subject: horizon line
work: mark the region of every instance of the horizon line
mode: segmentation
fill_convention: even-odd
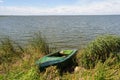
[[[119,16],[120,14],[46,14],[48,15],[44,14],[46,15],[40,15],[42,14],[38,15],[31,15],[33,14],[27,15],[28,14],[24,15],[20,15],[16,14],[18,15],[12,14],[14,15],[0,15],[1,16]]]

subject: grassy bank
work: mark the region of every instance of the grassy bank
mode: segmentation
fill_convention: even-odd
[[[22,46],[18,43],[14,41],[11,38],[7,37],[3,38],[5,39],[0,40],[0,80],[120,80],[120,37],[118,36],[112,35],[108,35],[100,36],[98,37],[87,45],[87,47],[79,51],[76,56],[76,60],[78,64],[78,65],[72,73],[66,72],[62,73],[63,75],[60,74],[60,70],[55,66],[48,67],[44,72],[40,72],[38,68],[35,64],[35,61],[45,55],[52,51],[52,50],[47,43],[47,41],[45,37],[40,34],[42,33],[35,33],[33,36],[24,47]]]

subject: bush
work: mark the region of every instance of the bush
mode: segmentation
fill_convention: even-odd
[[[93,68],[99,60],[102,62],[104,62],[110,55],[110,53],[114,53],[113,57],[117,55],[118,52],[120,52],[120,37],[112,35],[104,35],[106,36],[102,36],[98,37],[87,46],[81,53],[78,58],[79,58],[78,61],[79,59],[79,64],[84,67],[87,68]]]

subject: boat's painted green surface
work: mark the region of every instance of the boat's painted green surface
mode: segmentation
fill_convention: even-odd
[[[73,54],[74,56],[77,52],[77,50],[75,49],[73,50],[62,50],[55,53],[52,53],[45,56],[36,61],[36,63],[39,67],[40,69],[43,68],[53,65],[57,65],[58,64],[63,63],[68,60],[72,57],[73,57]]]

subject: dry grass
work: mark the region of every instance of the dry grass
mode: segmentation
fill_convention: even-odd
[[[47,43],[46,44],[46,40],[44,37],[43,38],[39,32],[38,34],[34,34],[37,36],[33,36],[28,43],[30,43],[24,47],[24,49],[20,46],[18,44],[18,47],[16,49],[16,45],[12,43],[16,43],[9,38],[6,39],[1,41],[0,48],[0,57],[5,59],[1,59],[0,60],[2,60],[0,66],[0,72],[3,74],[0,74],[0,80],[120,80],[120,56],[118,55],[120,52],[119,53],[120,45],[120,38],[117,36],[101,36],[96,39],[88,45],[88,47],[84,49],[79,51],[79,54],[77,54],[77,63],[79,64],[77,67],[77,71],[71,73],[67,72],[63,73],[62,77],[60,74],[60,70],[59,70],[54,66],[48,67],[45,72],[40,72],[36,65],[35,66],[35,61],[39,58],[48,53],[50,49]],[[8,56],[9,55],[11,56]],[[4,57],[5,56],[7,57]],[[15,62],[12,62],[13,61]],[[10,63],[12,64],[9,64]]]

